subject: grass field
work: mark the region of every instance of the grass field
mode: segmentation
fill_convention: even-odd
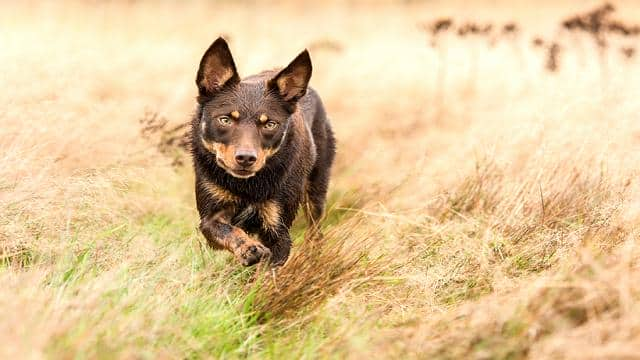
[[[321,6],[302,2],[219,1],[7,2],[0,4],[0,249],[0,358],[452,358],[511,359],[529,358],[624,359],[640,356],[640,59],[623,57],[618,48],[638,45],[639,39],[613,36],[604,52],[588,37],[559,30],[562,19],[601,5],[591,1],[483,1],[327,2]],[[192,170],[184,150],[166,143],[166,129],[189,121],[196,101],[195,72],[202,53],[220,33],[228,38],[241,76],[288,63],[302,48],[309,48],[315,68],[311,84],[322,95],[340,144],[331,183],[323,244],[303,242],[304,222],[295,224],[295,246],[288,264],[274,273],[265,268],[242,268],[229,254],[208,249],[197,229]],[[448,31],[439,35],[434,48],[424,26],[442,17],[493,24],[518,23],[518,34],[490,41],[480,36],[459,37]],[[536,36],[557,41],[562,48],[557,71],[547,71],[545,49],[531,45]],[[634,1],[620,1],[613,17],[630,23],[640,15],[640,7]],[[155,117],[169,122],[160,130],[143,134],[141,122]]]

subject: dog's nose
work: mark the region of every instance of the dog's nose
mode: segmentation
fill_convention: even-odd
[[[257,158],[256,152],[252,150],[238,150],[235,154],[235,159],[239,166],[248,167],[252,165],[256,162]]]

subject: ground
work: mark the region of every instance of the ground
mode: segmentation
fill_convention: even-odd
[[[632,358],[640,352],[640,146],[639,59],[623,56],[622,48],[636,46],[637,39],[612,36],[602,50],[589,35],[562,31],[561,20],[602,4],[565,1],[482,1],[276,3],[250,2],[27,2],[2,4],[0,118],[0,352],[2,358]],[[304,221],[296,222],[294,251],[287,265],[275,272],[264,267],[242,268],[230,254],[209,250],[198,232],[190,164],[182,149],[166,141],[172,127],[188,122],[195,106],[195,71],[203,51],[221,33],[228,39],[241,75],[286,64],[306,46],[315,65],[311,85],[322,95],[338,139],[338,153],[331,183],[324,241],[304,241]],[[450,16],[455,26],[466,20],[498,27],[515,21],[518,32],[489,38],[477,34],[460,38],[450,28],[433,39],[428,26]],[[640,7],[630,1],[616,3],[615,18],[631,23],[640,13]],[[561,48],[556,71],[549,71],[548,49],[555,40]],[[156,130],[142,130],[149,123],[160,124]],[[533,46],[535,37],[543,39],[543,46]]]

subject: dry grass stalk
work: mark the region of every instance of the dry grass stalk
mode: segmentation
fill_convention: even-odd
[[[312,313],[314,309],[322,305],[327,298],[341,291],[352,290],[362,285],[369,283],[386,270],[386,266],[367,251],[365,245],[375,234],[355,234],[352,229],[357,228],[367,221],[365,217],[357,217],[338,228],[331,229],[325,234],[308,238],[295,248],[295,252],[283,267],[275,270],[264,268],[258,273],[258,283],[254,284],[251,291],[255,291],[254,309],[261,320],[289,318],[299,316],[301,312]]]

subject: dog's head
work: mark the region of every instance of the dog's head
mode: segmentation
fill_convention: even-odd
[[[306,92],[312,69],[310,57],[306,50],[299,54],[286,68],[265,78],[259,76],[241,81],[227,43],[223,38],[218,38],[208,49],[201,60],[196,80],[199,92],[198,101],[202,109],[199,127],[197,131],[204,148],[215,155],[217,164],[232,176],[239,178],[248,178],[254,175],[264,167],[270,157],[279,150],[287,135],[291,115],[295,110],[296,103]]]

